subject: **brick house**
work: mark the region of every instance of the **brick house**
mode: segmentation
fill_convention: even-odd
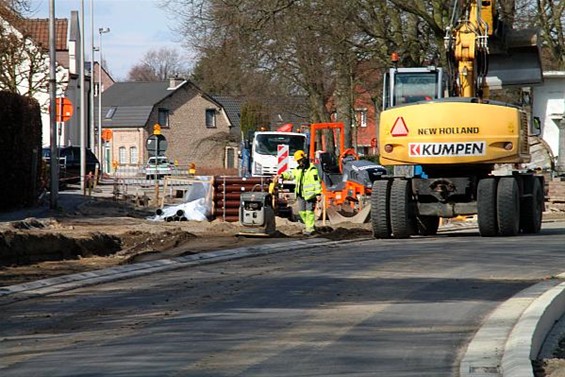
[[[237,168],[238,143],[240,139],[240,126],[239,101],[225,97],[214,97],[205,93],[190,81],[173,79],[167,81],[143,82],[116,82],[102,94],[102,130],[112,130],[112,139],[106,143],[103,164],[105,173],[112,172],[111,165],[115,161],[121,170],[134,172],[148,160],[146,145],[147,138],[152,134],[154,125],[158,123],[161,127],[161,134],[166,137],[168,144],[165,154],[171,161],[175,161],[180,169],[186,169],[190,163],[195,163],[197,168],[216,169]]]

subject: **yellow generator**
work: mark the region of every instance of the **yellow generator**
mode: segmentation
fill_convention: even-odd
[[[371,199],[371,218],[373,233],[376,238],[404,238],[414,235],[434,235],[437,231],[440,218],[449,218],[461,215],[478,215],[478,225],[481,236],[513,236],[519,233],[536,233],[540,231],[544,206],[543,178],[520,167],[530,161],[528,138],[530,132],[527,112],[516,106],[487,99],[489,89],[510,85],[529,85],[541,82],[542,75],[537,44],[534,37],[513,45],[507,41],[505,50],[494,53],[495,47],[489,45],[497,36],[493,25],[494,1],[470,2],[468,7],[464,9],[458,25],[449,29],[446,38],[451,61],[457,62],[457,71],[444,74],[443,70],[435,67],[417,68],[392,68],[385,76],[383,98],[384,108],[380,116],[379,131],[379,149],[381,165],[395,167],[395,175],[374,183]]]

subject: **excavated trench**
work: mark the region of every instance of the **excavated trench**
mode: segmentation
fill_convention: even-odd
[[[6,230],[0,234],[0,267],[28,265],[41,262],[50,261],[70,260],[96,256],[103,256],[118,255],[124,257],[141,253],[160,251],[176,246],[183,242],[196,236],[190,232],[179,230],[167,230],[160,232],[151,232],[130,230],[115,234],[96,231],[77,234],[69,234],[47,230],[48,226],[43,223],[33,219],[26,220],[12,223],[13,230]]]
[[[106,256],[119,251],[122,243],[120,237],[103,234],[93,234],[89,237],[81,238],[70,238],[61,234],[33,234],[8,231],[0,235],[0,266],[17,266],[31,264],[46,261],[74,259],[81,257],[89,257],[95,255]]]

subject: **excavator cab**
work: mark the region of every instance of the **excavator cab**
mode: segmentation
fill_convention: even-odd
[[[445,85],[443,77],[443,69],[431,66],[429,67],[401,68],[392,68],[384,75],[383,96],[383,110],[394,106],[401,105],[423,101],[429,101],[443,97]]]

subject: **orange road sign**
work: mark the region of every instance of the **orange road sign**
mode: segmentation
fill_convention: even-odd
[[[101,137],[103,140],[103,141],[107,142],[111,140],[113,135],[113,134],[112,130],[108,129],[104,129],[102,132]]]
[[[57,97],[56,100],[56,122],[66,122],[72,117],[74,109],[72,103],[68,98],[64,97]]]

